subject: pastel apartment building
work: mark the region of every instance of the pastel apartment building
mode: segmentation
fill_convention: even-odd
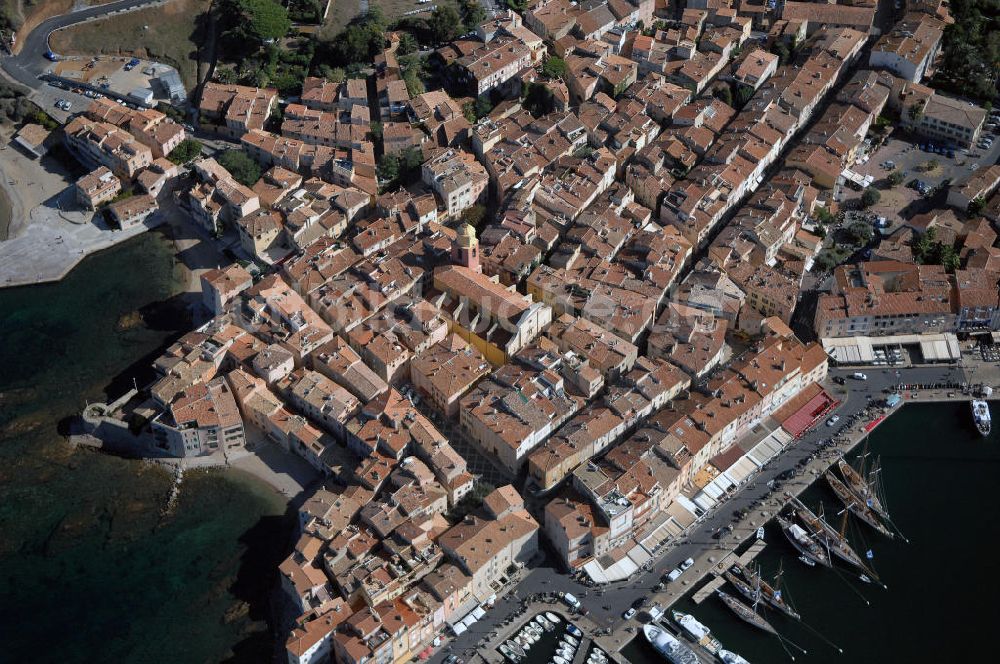
[[[103,97],[91,102],[85,113],[91,120],[106,122],[125,129],[141,142],[151,148],[154,158],[163,158],[170,154],[187,137],[183,127],[158,110],[144,108],[136,110],[123,106],[110,99]]]
[[[901,87],[897,84],[894,88],[894,94],[898,101],[897,105],[900,109],[900,122],[902,127],[919,135],[935,141],[966,147],[973,145],[979,136],[985,122],[987,114],[985,109],[966,101],[937,93],[918,84],[907,85]]]
[[[438,542],[450,560],[471,578],[471,593],[483,602],[499,590],[498,580],[507,574],[508,567],[529,561],[538,550],[538,524],[526,511],[521,497],[512,486],[506,485],[496,489],[484,499],[484,515],[471,515],[442,534]]]
[[[478,162],[472,154],[454,148],[444,148],[434,151],[422,166],[422,181],[435,192],[443,203],[447,217],[454,218],[466,209],[481,201],[489,183],[489,177],[483,165]]]
[[[943,21],[923,13],[909,12],[888,33],[880,37],[871,50],[868,62],[869,66],[876,69],[885,69],[910,82],[919,83],[927,74],[939,52],[945,25]]]
[[[242,447],[245,442],[243,422],[233,394],[225,380],[220,377],[203,384],[194,385],[177,396],[166,411],[152,420],[151,425],[158,446],[167,454],[174,457],[186,457],[207,455],[219,452],[226,452]]]
[[[145,222],[158,212],[159,206],[155,198],[147,194],[138,194],[110,204],[107,211],[112,220],[123,230],[136,226]]]
[[[75,182],[76,200],[82,205],[90,209],[95,209],[102,204],[115,198],[122,190],[121,180],[105,166],[100,166]]]
[[[490,364],[479,351],[469,345],[456,335],[451,335],[448,339],[437,344],[414,358],[410,363],[410,377],[414,385],[434,406],[438,411],[450,418],[458,413],[460,400],[479,379],[487,375],[492,369]]]
[[[461,72],[461,78],[475,95],[482,95],[500,87],[512,79],[520,72],[533,64],[532,50],[521,40],[511,37],[503,36],[485,44],[479,44],[455,61]]]
[[[203,304],[213,316],[218,316],[224,313],[230,304],[244,291],[250,288],[253,283],[252,276],[240,265],[235,263],[225,268],[218,268],[207,271],[200,278]]]
[[[203,87],[198,107],[201,122],[207,122],[211,128],[236,140],[249,131],[255,129],[262,129],[275,106],[278,94],[275,89],[264,89],[233,84],[226,84],[208,81]]]
[[[67,145],[83,162],[92,167],[103,165],[124,180],[130,180],[153,162],[153,153],[149,147],[141,143],[127,131],[108,123],[90,120],[84,116],[76,116],[64,126],[64,134]]]

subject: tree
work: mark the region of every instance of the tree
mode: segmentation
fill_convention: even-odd
[[[454,40],[458,36],[461,26],[461,21],[457,11],[449,5],[441,5],[436,8],[432,14],[429,23],[430,28],[436,41],[441,42],[449,42]]]
[[[525,90],[525,97],[521,105],[535,117],[540,117],[553,111],[555,107],[554,95],[548,87],[540,83],[533,82],[528,84]]]
[[[415,37],[408,32],[401,32],[399,42],[397,52],[398,57],[414,53],[419,50],[419,45]]]
[[[923,264],[929,261],[935,248],[936,229],[930,227],[926,232],[921,235],[913,245],[913,251],[916,262]]]
[[[546,59],[542,67],[542,74],[549,79],[561,79],[565,75],[566,69],[566,62],[561,58],[554,56],[546,58]]]
[[[893,169],[889,174],[887,179],[890,186],[893,187],[899,186],[904,181],[905,177],[903,173],[897,169]]]
[[[169,160],[176,164],[184,164],[189,162],[198,157],[202,153],[203,145],[198,141],[190,138],[183,141],[172,150],[168,156]]]
[[[863,192],[861,198],[861,203],[862,207],[867,208],[874,206],[881,200],[881,195],[879,191],[871,187],[867,187]]]
[[[352,20],[344,30],[334,35],[322,33],[316,43],[313,67],[318,70],[324,65],[334,64],[344,66],[348,78],[353,78],[351,70],[371,65],[373,57],[384,48],[386,23],[384,16],[378,7],[372,7],[365,14]]]
[[[389,182],[393,182],[398,179],[400,166],[398,156],[394,154],[384,154],[380,159],[378,165],[378,178],[382,181]]]
[[[481,24],[487,20],[487,15],[485,10],[478,0],[460,0],[458,5],[461,18],[462,24],[467,31],[473,31]]]
[[[751,86],[743,85],[739,85],[737,88],[735,98],[734,100],[735,104],[734,108],[741,109],[748,103],[754,94],[754,90]]]
[[[271,0],[236,0],[236,5],[239,9],[241,22],[237,27],[242,29],[248,35],[262,42],[279,39],[285,36],[292,25],[285,7]]]
[[[462,211],[461,218],[464,223],[467,223],[474,228],[478,228],[483,222],[486,216],[486,209],[484,206],[476,204]]]
[[[412,171],[419,169],[423,162],[424,158],[423,153],[419,147],[409,147],[404,151],[400,162],[403,173],[407,174]]]
[[[293,21],[301,23],[311,23],[316,24],[322,22],[323,8],[323,3],[319,0],[288,0],[287,4],[289,16]]]
[[[219,156],[217,160],[219,164],[225,168],[237,182],[249,187],[256,183],[261,174],[261,166],[243,150],[228,150]]]
[[[326,64],[322,64],[317,68],[317,72],[320,76],[333,83],[342,83],[346,77],[344,69],[339,67],[331,67]]]
[[[862,222],[857,222],[852,224],[846,229],[848,235],[854,244],[860,246],[867,245],[871,240],[873,236],[872,228],[869,224]]]
[[[733,106],[733,96],[730,88],[727,84],[723,83],[713,89],[713,96],[722,101],[727,105],[731,107]]]
[[[488,115],[493,110],[493,105],[488,96],[484,95],[478,97],[473,101],[467,102],[462,106],[463,114],[471,124]]]
[[[952,245],[941,245],[938,254],[938,261],[945,269],[949,273],[953,273],[961,266],[961,260],[959,254]]]
[[[931,159],[923,164],[923,169],[925,172],[929,172],[933,171],[938,168],[939,162],[935,159]]]
[[[825,207],[817,207],[814,211],[813,216],[822,224],[832,224],[835,220],[835,216]]]
[[[779,56],[779,64],[786,65],[791,56],[791,51],[785,43],[781,41],[776,41],[771,48],[771,53]]]
[[[980,196],[970,201],[967,211],[970,216],[977,216],[981,214],[986,205],[986,201],[984,197]]]

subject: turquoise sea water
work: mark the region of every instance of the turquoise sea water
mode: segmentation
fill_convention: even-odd
[[[150,232],[82,263],[62,283],[0,291],[0,662],[171,662],[268,661],[274,649],[266,618],[277,565],[287,545],[290,528],[282,498],[253,479],[231,472],[187,473],[176,509],[167,517],[160,516],[172,479],[163,469],[90,451],[72,449],[59,433],[60,422],[90,401],[117,396],[137,379],[147,377],[149,358],[189,326],[169,242]],[[122,316],[138,310],[144,322],[126,330],[119,324]]]
[[[804,622],[845,651],[840,655],[812,630],[769,611],[766,615],[781,634],[807,649],[809,654],[794,653],[799,664],[850,664],[994,662],[1000,579],[995,572],[1000,516],[996,489],[1000,475],[1000,427],[985,439],[974,430],[968,403],[907,405],[870,435],[870,451],[881,456],[887,502],[895,522],[910,541],[883,539],[861,524],[849,524],[846,534],[859,553],[872,549],[874,566],[889,590],[866,585],[841,564],[836,571],[805,567],[777,528],[770,524],[767,531],[768,546],[757,560],[768,577],[783,566],[786,594],[801,614]],[[737,620],[720,601],[713,597],[698,605],[683,600],[677,607],[704,622],[725,646],[745,656],[752,664],[791,662],[777,640]],[[814,509],[822,502],[831,523],[837,523],[841,507],[823,481],[803,493],[803,500]],[[663,660],[640,638],[623,651],[633,664],[662,664]]]

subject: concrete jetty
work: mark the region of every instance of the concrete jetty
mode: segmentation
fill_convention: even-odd
[[[726,582],[721,573],[737,564],[744,568],[755,559],[766,546],[766,542],[758,539],[752,544],[750,548],[741,555],[737,556],[735,550],[730,552],[720,560],[716,566],[708,572],[713,578],[695,593],[692,599],[696,604],[700,604],[712,595]]]

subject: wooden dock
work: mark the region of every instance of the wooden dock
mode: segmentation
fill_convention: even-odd
[[[710,571],[712,578],[694,594],[692,599],[696,604],[700,604],[715,593],[726,581],[721,574],[735,564],[745,567],[756,558],[765,547],[767,542],[757,539],[741,556],[736,556],[734,551],[728,553]]]

